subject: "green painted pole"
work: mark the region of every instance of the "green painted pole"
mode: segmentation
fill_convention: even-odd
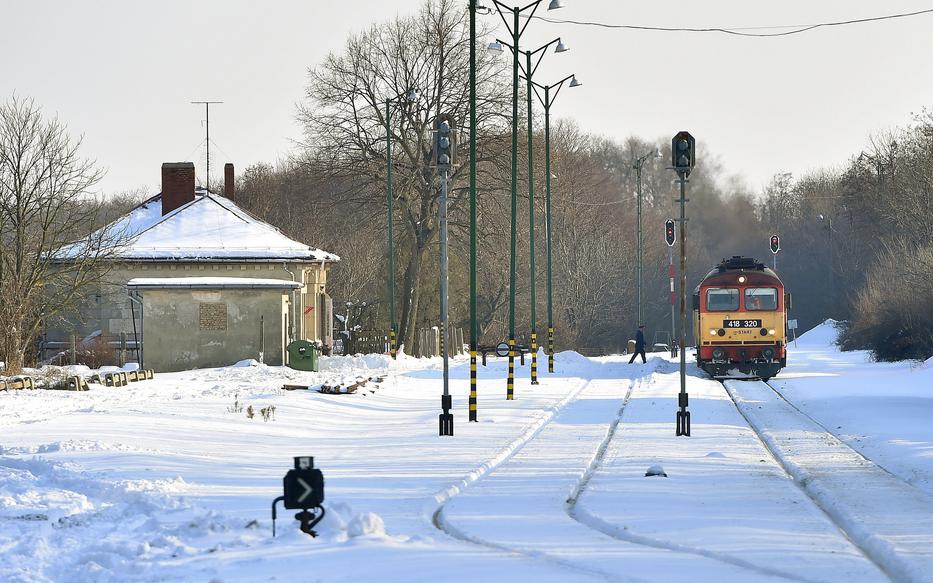
[[[549,92],[550,86],[544,86],[545,128],[545,151],[546,181],[546,219],[547,275],[547,306],[548,328],[548,373],[554,373],[554,336],[553,313],[552,282],[552,226],[551,203],[551,168],[549,126],[549,117],[550,101]]]
[[[513,91],[512,124],[511,191],[511,228],[510,253],[509,341],[509,352],[507,386],[507,400],[514,400],[515,328],[516,263],[517,217],[517,166],[518,130],[517,126],[518,106],[518,72],[519,68],[518,53],[518,46],[520,33],[519,22],[519,7],[514,7],[513,12],[514,21],[512,30],[513,42]]]
[[[533,123],[532,96],[533,92],[532,77],[531,52],[526,50],[527,110],[527,138],[529,205],[530,271],[530,286],[531,304],[530,308],[531,326],[530,346],[531,350],[531,385],[539,385],[537,377],[537,345],[536,322],[536,272],[535,249],[534,177],[533,158]]]
[[[477,354],[478,336],[477,313],[477,211],[476,188],[476,56],[475,52],[476,42],[476,0],[470,0],[470,73],[469,77],[470,91],[470,251],[470,382],[469,409],[469,421],[477,422]]]
[[[388,265],[388,292],[390,328],[389,332],[390,354],[394,360],[397,356],[397,327],[395,309],[395,269],[394,246],[394,229],[392,160],[390,121],[391,111],[391,100],[387,99],[385,103],[387,174],[387,201],[388,217],[387,221],[388,235],[387,251]]]

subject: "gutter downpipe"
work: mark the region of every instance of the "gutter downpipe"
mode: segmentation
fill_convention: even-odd
[[[295,340],[295,329],[297,326],[297,314],[299,309],[296,297],[296,289],[293,289],[291,293],[292,297],[292,312],[289,324],[291,329],[289,331],[289,337],[291,341]],[[294,272],[290,271],[287,266],[287,262],[283,262],[283,270],[290,275],[292,282],[296,281]]]
[[[143,348],[138,335],[136,324],[135,310],[134,310],[133,306],[138,303],[140,310],[140,327],[143,328],[143,318],[144,314],[141,296],[138,291],[127,290],[127,296],[131,303],[131,314],[133,325],[134,340],[136,347],[137,357],[140,369],[144,369],[144,355]],[[140,297],[134,297],[134,293]]]

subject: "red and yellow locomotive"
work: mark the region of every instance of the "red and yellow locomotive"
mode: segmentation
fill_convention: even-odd
[[[736,256],[725,259],[702,280],[694,292],[694,332],[697,343],[697,365],[715,378],[754,378],[769,379],[786,365],[786,336],[787,310],[790,306],[790,295],[785,293],[784,286],[774,271],[752,258]]]

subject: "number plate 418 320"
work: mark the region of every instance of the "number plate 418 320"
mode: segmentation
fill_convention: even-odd
[[[723,320],[723,327],[727,329],[744,328],[761,328],[761,319],[755,319],[753,320]]]

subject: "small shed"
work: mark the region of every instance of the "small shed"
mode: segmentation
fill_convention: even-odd
[[[296,281],[239,277],[168,277],[163,278],[135,278],[127,281],[127,288],[141,299],[141,333],[146,337],[141,358],[146,366],[161,371],[176,371],[199,367],[225,366],[237,361],[252,358],[271,365],[285,364],[285,349],[288,343],[289,295],[303,286]]]

